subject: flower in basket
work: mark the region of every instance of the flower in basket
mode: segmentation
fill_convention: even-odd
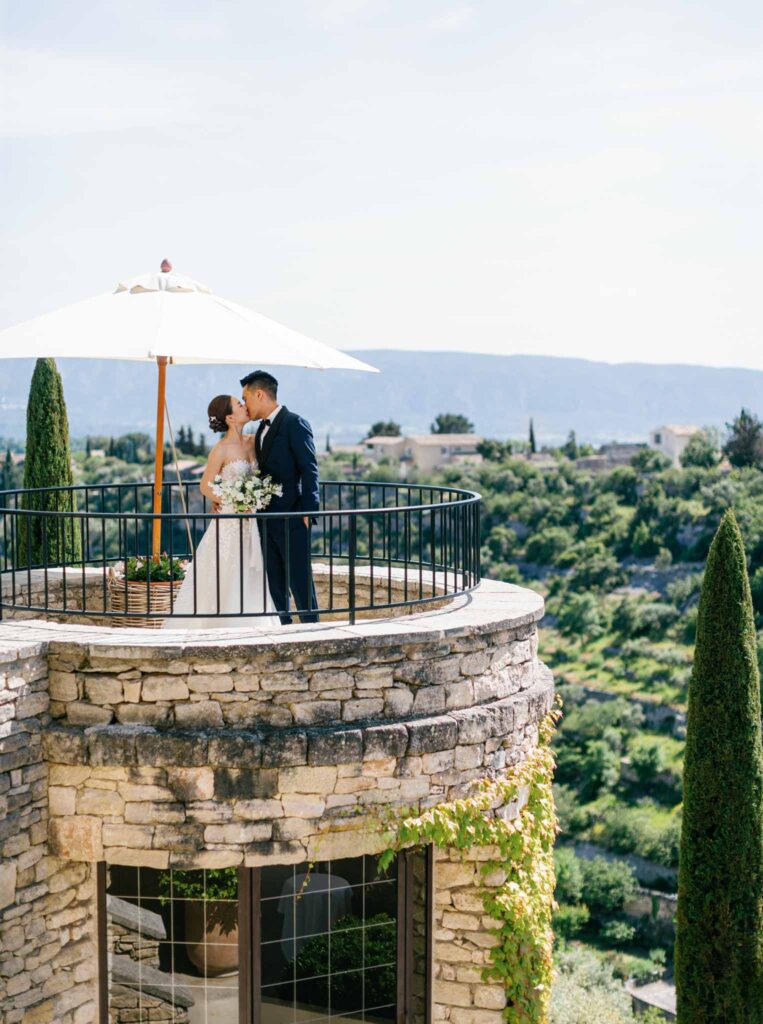
[[[225,466],[211,484],[211,489],[224,513],[251,513],[265,510],[274,496],[282,496],[283,490],[281,485],[274,482],[270,476],[262,477],[258,467],[244,460],[239,460]]]
[[[178,581],[184,579],[188,564],[187,561],[175,558],[170,559],[166,553],[162,553],[159,559],[155,560],[149,556],[134,556],[127,559],[126,565],[115,566],[115,571],[122,569],[128,582],[163,582]]]

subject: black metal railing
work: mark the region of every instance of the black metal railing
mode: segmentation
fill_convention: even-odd
[[[223,625],[271,616],[346,617],[353,623],[358,614],[394,614],[472,590],[480,579],[480,495],[459,489],[415,484],[349,481],[321,483],[321,508],[312,515],[308,556],[294,556],[296,531],[304,513],[215,514],[195,482],[164,483],[160,535],[164,569],[178,573],[178,565],[192,562],[206,533],[206,553],[196,561],[206,578],[192,571],[185,589],[157,581],[158,572],[150,558],[153,526],[157,518],[152,512],[152,483],[142,482],[0,492],[0,618],[9,612],[119,620],[172,619],[209,618]],[[278,551],[287,580],[310,572],[318,588],[297,602],[298,585],[286,589],[279,608],[267,603],[268,558]],[[145,582],[130,581],[123,568],[134,558],[144,561]]]

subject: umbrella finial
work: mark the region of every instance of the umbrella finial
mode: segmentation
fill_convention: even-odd
[[[173,268],[171,262],[165,258],[160,265],[160,269],[162,273],[167,273],[171,272]]]

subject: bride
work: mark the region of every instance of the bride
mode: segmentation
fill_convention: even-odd
[[[173,623],[171,628],[248,628],[271,629],[281,625],[270,594],[264,567],[257,520],[247,518],[222,518],[211,520],[198,546],[173,606],[173,615],[194,615]],[[226,467],[242,463],[255,464],[254,437],[242,434],[249,417],[246,406],[234,396],[219,395],[207,407],[211,431],[225,435],[211,449],[200,487],[201,493],[217,507],[217,500],[211,485]],[[250,617],[254,612],[274,614]],[[229,613],[229,617],[214,613]]]

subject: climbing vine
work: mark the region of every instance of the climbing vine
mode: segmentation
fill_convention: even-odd
[[[484,980],[500,980],[504,986],[508,1003],[503,1015],[509,1024],[542,1024],[547,1020],[552,974],[552,921],[554,884],[553,848],[557,827],[551,786],[555,761],[549,745],[560,711],[554,708],[541,723],[539,746],[520,764],[510,767],[501,779],[485,779],[475,785],[474,795],[438,805],[420,814],[407,814],[395,821],[389,848],[381,856],[381,867],[387,866],[401,848],[432,843],[439,848],[467,851],[474,847],[494,847],[495,855],[480,864],[483,878],[498,871],[505,876],[501,885],[483,885],[481,892],[485,913],[502,924],[495,929],[496,944],[491,953],[491,962],[483,971]],[[513,803],[517,808],[516,816],[507,819],[494,812]]]

